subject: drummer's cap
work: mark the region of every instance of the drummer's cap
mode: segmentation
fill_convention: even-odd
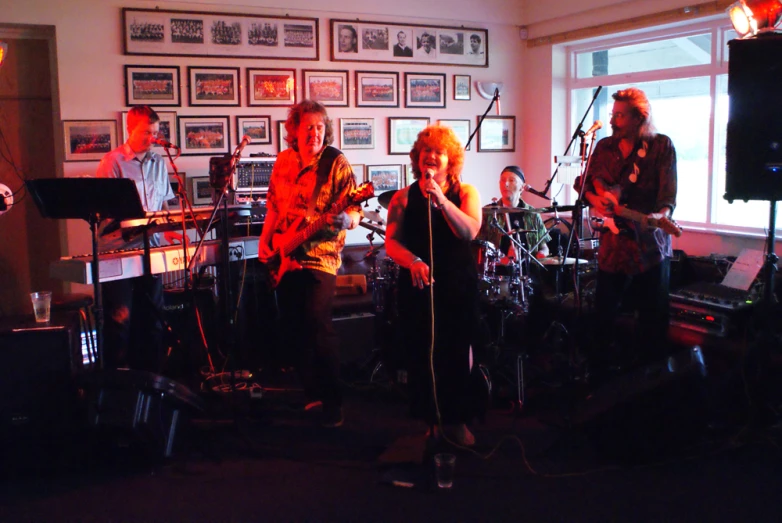
[[[526,182],[524,173],[523,172],[520,167],[513,165],[512,166],[508,166],[504,168],[502,172],[507,172],[505,171],[511,172],[515,174],[521,179],[522,183]]]

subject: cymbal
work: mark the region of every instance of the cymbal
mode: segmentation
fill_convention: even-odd
[[[393,196],[397,191],[395,190],[390,190],[382,193],[377,197],[379,204],[384,208],[388,209],[391,200]]]
[[[562,212],[568,212],[573,211],[577,209],[577,205],[561,205],[559,206],[554,206],[539,208],[535,209],[535,212],[541,213]]]
[[[379,234],[384,235],[386,234],[385,228],[373,224],[368,222],[362,221],[360,223],[359,221],[359,226],[363,227]]]
[[[381,225],[385,222],[379,212],[370,210],[364,210],[363,212],[366,219]]]
[[[516,207],[485,206],[482,209],[483,214],[491,215],[496,213],[500,214],[513,213],[537,213],[540,211],[537,209],[527,209]]]
[[[541,258],[537,260],[543,265],[546,266],[575,265],[577,262],[579,266],[588,264],[588,260],[582,259],[570,258],[572,257],[565,258],[554,256],[556,257],[551,257]]]

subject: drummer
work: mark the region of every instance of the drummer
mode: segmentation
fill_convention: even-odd
[[[546,258],[549,254],[547,242],[551,240],[539,213],[532,212],[533,208],[521,199],[525,182],[525,176],[520,167],[513,165],[504,168],[499,178],[499,187],[501,199],[484,207],[484,214],[493,207],[518,208],[520,212],[511,213],[503,212],[498,212],[493,216],[485,216],[478,238],[490,242],[503,253],[499,264],[506,265],[518,260],[525,254],[518,252],[510,240],[493,224],[496,216],[496,224],[506,231],[523,229],[524,233],[515,236],[526,249],[537,258]]]

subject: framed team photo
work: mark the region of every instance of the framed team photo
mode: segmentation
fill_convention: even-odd
[[[189,106],[240,106],[239,89],[239,68],[197,67],[188,67],[189,95]]]
[[[304,70],[302,72],[302,78],[304,89],[304,98],[319,102],[325,106],[348,106],[349,80],[349,75],[348,71]]]
[[[179,66],[157,66],[125,65],[125,106],[139,105],[160,106],[181,106],[180,91]]]
[[[446,108],[446,95],[445,74],[431,73],[405,73],[406,94],[405,95],[405,107]]]
[[[340,118],[340,140],[342,149],[374,149],[375,145],[375,127],[373,118]]]
[[[63,121],[65,153],[65,161],[99,161],[106,154],[118,146],[117,139],[117,121],[113,120],[95,120]]]
[[[247,68],[247,83],[246,88],[248,96],[248,106],[291,106],[296,104],[296,69],[261,69]]]
[[[397,190],[401,188],[402,171],[403,165],[369,165],[367,168],[367,181],[372,182],[376,194],[391,190]]]
[[[237,142],[241,140],[244,135],[249,136],[251,140],[250,144],[271,144],[271,116],[236,116],[237,126]]]
[[[355,89],[356,91],[356,107],[399,107],[399,72],[356,71]]]
[[[215,155],[230,153],[230,128],[228,116],[179,116],[178,121],[178,127],[179,143],[182,155]]]
[[[177,113],[166,111],[156,111],[159,117],[159,128],[158,137],[172,143],[177,143]],[[121,126],[122,144],[128,140],[127,123],[128,110],[121,113]],[[159,151],[163,149],[160,145],[154,144],[153,148]]]

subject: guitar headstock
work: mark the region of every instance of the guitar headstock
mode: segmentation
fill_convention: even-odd
[[[373,197],[374,197],[374,187],[372,182],[364,182],[353,190],[349,195],[349,199],[350,199],[352,203],[360,203]]]
[[[657,227],[661,229],[668,234],[677,237],[681,237],[683,231],[682,227],[678,225],[675,221],[667,217],[664,217],[658,220]]]

